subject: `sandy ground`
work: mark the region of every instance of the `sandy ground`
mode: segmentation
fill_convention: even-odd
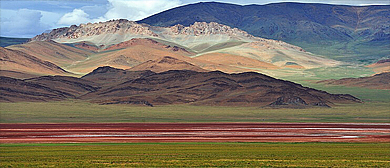
[[[64,143],[87,142],[390,142],[390,123],[374,124],[352,123],[62,123],[58,124],[54,123],[52,124],[0,124],[0,143]]]

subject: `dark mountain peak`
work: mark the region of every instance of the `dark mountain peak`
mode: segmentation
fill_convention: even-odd
[[[204,6],[211,5],[215,6],[213,5],[226,6],[242,6],[240,5],[234,4],[222,2],[218,2],[212,1],[210,2],[199,2],[186,5],[182,5],[185,6]]]
[[[344,95],[330,94],[326,92],[304,87],[298,84],[291,82],[275,79],[259,73],[228,74],[219,71],[207,72],[199,72],[188,70],[172,70],[160,73],[154,73],[150,71],[129,71],[108,67],[101,67],[93,71],[88,75],[81,78],[58,76],[47,76],[20,80],[12,78],[0,77],[1,90],[0,101],[43,101],[62,100],[70,98],[87,100],[93,102],[103,104],[139,104],[151,106],[155,105],[174,104],[216,105],[225,106],[260,106],[304,108],[316,106],[327,107],[335,103],[352,103],[361,102],[360,100],[350,95]],[[174,58],[166,57],[165,60]]]
[[[133,80],[139,78],[139,77],[148,76],[155,74],[155,73],[149,70],[141,71],[134,71],[119,69],[108,66],[104,66],[96,69],[81,78],[87,80],[106,86],[109,86]]]
[[[108,66],[104,66],[102,67],[98,67],[98,68],[94,70],[90,73],[82,77],[84,77],[90,75],[98,74],[100,73],[115,72],[125,72],[125,70],[115,68]]]
[[[262,106],[301,107],[319,106],[326,107],[330,104],[338,102],[360,102],[360,100],[350,95],[336,95],[321,91],[304,87],[298,84],[292,82],[275,79],[259,73],[228,74],[219,71],[207,72],[199,72],[187,70],[171,70],[160,73],[156,73],[148,76],[142,76],[136,79],[127,81],[118,85],[85,95],[83,98],[90,98],[98,96],[96,102],[104,104],[121,104],[131,102],[134,100],[147,102],[154,105],[159,104],[173,104],[190,103],[206,105],[216,104],[221,105],[230,105],[249,106],[258,105]],[[106,99],[106,97],[112,97],[112,99]]]
[[[335,56],[338,55],[349,55],[354,57],[344,57],[351,61],[357,60],[357,56],[364,58],[371,58],[375,55],[379,58],[388,56],[388,50],[372,50],[373,46],[376,48],[388,48],[390,33],[390,27],[388,26],[390,22],[390,5],[374,6],[354,6],[306,3],[287,2],[262,5],[248,5],[244,6],[238,5],[213,2],[200,3],[187,5],[165,11],[154,15],[137,22],[146,23],[153,26],[162,26],[167,27],[177,25],[189,26],[196,22],[214,22],[243,30],[254,36],[270,39],[281,40],[301,47],[310,52],[321,55]],[[341,48],[340,44],[347,47]]]
[[[164,63],[173,64],[180,63],[184,63],[191,64],[184,61],[182,61],[178,59],[174,58],[170,56],[164,56],[162,59],[158,60],[158,63]]]

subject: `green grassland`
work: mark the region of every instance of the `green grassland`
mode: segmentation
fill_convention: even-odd
[[[283,109],[275,109],[259,107],[231,107],[209,106],[175,105],[149,107],[125,105],[101,105],[79,101],[63,101],[59,102],[35,102],[7,103],[0,103],[0,123],[51,123],[74,122],[390,122],[390,115],[389,102],[376,102],[336,105],[332,108]]]
[[[347,41],[323,41],[315,43],[310,43],[299,41],[290,41],[289,43],[299,46],[303,48],[307,51],[333,59],[346,62],[362,64],[366,65],[374,63],[379,60],[384,58],[388,58],[390,50],[388,40],[372,41],[366,41],[363,39],[358,40],[346,42]]]
[[[333,94],[350,94],[362,100],[368,104],[372,102],[389,102],[388,106],[390,110],[390,90],[368,89],[369,88],[354,87],[338,85],[327,85],[315,83],[318,81],[331,79],[352,78],[356,78],[369,76],[375,73],[369,68],[358,66],[345,65],[345,66],[332,67],[324,68],[318,68],[305,70],[303,73],[298,73],[290,74],[287,76],[281,78],[284,80],[288,80],[293,82],[298,83],[306,87],[314,88],[320,90],[326,91]]]
[[[328,86],[304,80],[298,77],[294,79],[305,86],[327,91],[331,93],[340,93],[353,95],[364,101],[364,103],[344,104],[340,104],[332,105],[332,108],[283,109],[275,109],[260,107],[232,107],[210,106],[178,105],[170,105],[150,107],[129,105],[101,105],[78,100],[72,100],[52,102],[30,102],[8,103],[0,103],[0,123],[42,123],[65,122],[390,122],[390,91],[352,87],[338,86]]]
[[[305,86],[321,90],[324,90],[330,93],[337,94],[350,94],[364,101],[366,103],[364,104],[369,104],[377,102],[382,102],[387,103],[387,107],[390,109],[390,90],[369,89],[365,88],[355,87],[351,87],[332,85],[326,85],[318,84],[307,81],[301,83]],[[389,112],[390,115],[390,110]]]
[[[390,167],[389,143],[373,143],[369,144],[363,143],[161,143],[97,144],[0,144],[0,167],[227,167],[225,166],[234,167]]]

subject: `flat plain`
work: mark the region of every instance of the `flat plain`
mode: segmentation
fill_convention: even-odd
[[[390,143],[390,124],[382,123],[375,123],[371,124],[367,123],[233,123],[228,123],[72,123],[18,124],[0,124],[0,143],[78,143],[95,142],[128,143],[151,142],[360,142],[373,143],[386,142]]]
[[[390,158],[389,151],[383,149],[390,149],[390,143],[276,143],[128,143],[124,144],[118,143],[94,143],[80,144],[0,144],[0,167],[173,167],[224,167],[228,166],[233,167],[390,167]]]
[[[372,102],[353,104],[342,104],[329,108],[286,109],[277,109],[258,107],[238,107],[206,106],[176,105],[148,107],[140,106],[116,105],[102,105],[80,101],[63,101],[59,102],[33,102],[11,103],[0,103],[1,111],[0,123],[67,123],[110,122],[208,122],[355,122],[359,123],[364,122],[382,122],[386,123],[390,122],[390,118],[389,113],[390,111],[388,102]]]

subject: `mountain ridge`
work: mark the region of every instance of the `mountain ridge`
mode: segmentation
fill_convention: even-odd
[[[256,36],[270,39],[281,40],[302,47],[306,50],[320,55],[324,55],[341,60],[346,60],[356,62],[356,58],[363,59],[359,62],[377,60],[383,57],[389,57],[390,47],[389,43],[390,39],[390,27],[388,26],[390,22],[390,10],[389,5],[371,6],[354,6],[306,3],[298,3],[286,2],[263,5],[239,5],[215,2],[202,2],[200,3],[186,5],[167,10],[138,21],[140,23],[146,23],[155,26],[170,26],[178,24],[186,26],[195,22],[216,22],[233,27],[236,27]],[[376,50],[372,47],[378,47],[383,50]],[[345,54],[344,58],[335,57]],[[373,52],[377,56],[372,56]]]
[[[177,58],[199,66],[204,69],[211,70],[228,70],[225,72],[242,72],[246,70],[287,68],[300,69],[336,66],[343,63],[315,55],[306,51],[300,47],[289,44],[282,41],[272,40],[256,37],[244,31],[221,24],[213,22],[208,23],[204,22],[196,22],[188,26],[176,25],[169,27],[158,27],[145,24],[141,24],[123,19],[104,22],[83,24],[64,28],[55,29],[48,33],[44,33],[33,38],[32,41],[49,40],[53,40],[60,43],[76,43],[75,47],[80,46],[85,49],[94,51],[98,45],[100,48],[94,56],[70,66],[69,68],[77,67],[78,71],[84,73],[98,67],[93,66],[79,70],[81,66],[93,60],[95,64],[100,66],[109,65],[124,69],[135,66],[149,60],[154,60],[164,56],[169,56]],[[191,60],[185,57],[195,58],[204,55],[214,55],[218,55],[229,54],[230,58],[237,57],[237,60],[243,60],[242,57],[262,62],[273,65],[254,67],[247,68],[237,64],[231,63],[227,65],[217,63],[219,62],[204,60],[212,57],[203,57],[197,60]],[[104,60],[104,64],[99,64],[99,60]],[[290,63],[298,66],[285,66]],[[103,57],[105,57],[98,60],[93,58]],[[135,53],[146,53],[141,55]]]
[[[0,77],[1,90],[0,101],[10,102],[31,101],[54,101],[70,99],[78,99],[95,103],[104,104],[130,104],[152,106],[157,105],[180,104],[206,105],[221,106],[250,106],[273,107],[299,108],[314,107],[330,107],[337,103],[358,103],[362,101],[350,95],[332,94],[322,91],[310,88],[291,82],[274,78],[260,73],[250,72],[231,74],[224,73],[220,71],[200,72],[185,70],[171,70],[159,73],[148,71],[133,71],[118,69],[110,67],[99,67],[90,73],[80,78],[64,76],[45,76],[21,80],[7,77]]]

